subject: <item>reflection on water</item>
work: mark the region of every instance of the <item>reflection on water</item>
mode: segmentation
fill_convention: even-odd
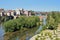
[[[36,32],[34,33],[37,34],[41,32],[39,31],[41,31],[43,26],[41,25],[40,26]],[[46,25],[46,18],[44,16],[43,21],[43,23],[41,24],[45,25]]]
[[[41,29],[42,31],[42,24],[40,27],[36,27],[29,29],[25,29],[27,30],[23,29],[22,28],[22,32],[21,30],[19,31],[14,32],[10,33],[6,33],[4,36],[4,31],[1,25],[0,26],[0,40],[28,40],[34,35],[35,35],[39,32],[40,32]],[[43,25],[46,25],[46,18],[43,18]]]
[[[3,36],[4,34],[4,30],[2,30],[3,28],[0,24],[0,40],[4,40]]]
[[[5,34],[4,39],[5,40],[28,40],[33,36],[35,32],[38,28],[39,27],[33,27],[35,28],[24,30],[26,31],[19,31],[11,33],[9,33]],[[33,30],[33,31],[32,32],[32,30]]]

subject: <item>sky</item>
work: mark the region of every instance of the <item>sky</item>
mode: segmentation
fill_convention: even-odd
[[[22,8],[26,10],[30,10],[39,11],[60,11],[60,0],[0,0],[0,8],[9,9],[15,9],[20,8],[18,9]]]

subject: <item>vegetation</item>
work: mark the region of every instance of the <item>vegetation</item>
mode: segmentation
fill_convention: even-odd
[[[53,32],[55,31],[48,31],[50,30],[46,31],[48,30],[44,31],[43,31],[35,37],[35,40],[60,40],[59,35],[58,37],[56,33]]]
[[[58,28],[58,24],[60,23],[60,12],[51,12],[48,14],[47,15],[46,25],[43,25],[42,30],[41,29],[42,33],[41,31],[39,35],[38,33],[37,35],[32,37],[31,39],[32,39],[35,40],[33,39],[38,40],[60,40],[59,36],[60,38],[59,34],[60,36],[59,32],[60,34],[60,32],[57,31],[60,30],[56,28]],[[47,29],[49,30],[46,30]],[[43,30],[44,30],[45,31],[43,31]]]
[[[7,16],[0,16],[0,23],[5,22],[7,20],[6,17]]]
[[[13,32],[19,30],[23,28],[31,28],[37,26],[37,22],[39,26],[40,19],[38,18],[40,17],[34,16],[25,17],[27,16],[21,16],[20,18],[8,21],[4,23],[4,28],[6,32]]]
[[[10,20],[14,18],[13,16],[8,16],[4,15],[6,16],[0,16],[0,23],[3,23]]]
[[[47,28],[53,30],[53,29],[57,29],[58,25],[59,22],[60,24],[60,13],[58,12],[51,12],[48,14],[47,21]]]
[[[35,15],[34,11],[30,10],[31,11],[31,15]]]

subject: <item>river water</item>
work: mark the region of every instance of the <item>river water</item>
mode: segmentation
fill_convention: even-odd
[[[4,31],[1,25],[0,26],[0,40],[4,40],[3,35],[4,37]]]
[[[0,25],[0,40],[29,40],[32,36],[37,34],[40,33],[41,29],[42,31],[42,25],[39,26],[41,27],[37,27],[30,29],[26,30],[28,31],[22,31],[24,32],[20,31],[12,33],[7,33],[9,34],[4,35],[5,33],[2,25]],[[43,20],[43,25],[46,25],[46,17],[44,17]]]

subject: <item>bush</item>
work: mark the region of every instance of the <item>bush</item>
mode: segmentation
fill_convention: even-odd
[[[37,26],[37,23],[41,21],[40,20],[39,17],[35,16],[25,17],[27,16],[21,16],[20,18],[8,21],[4,23],[4,28],[6,32],[13,32],[21,29],[25,27],[26,28],[31,28]]]

